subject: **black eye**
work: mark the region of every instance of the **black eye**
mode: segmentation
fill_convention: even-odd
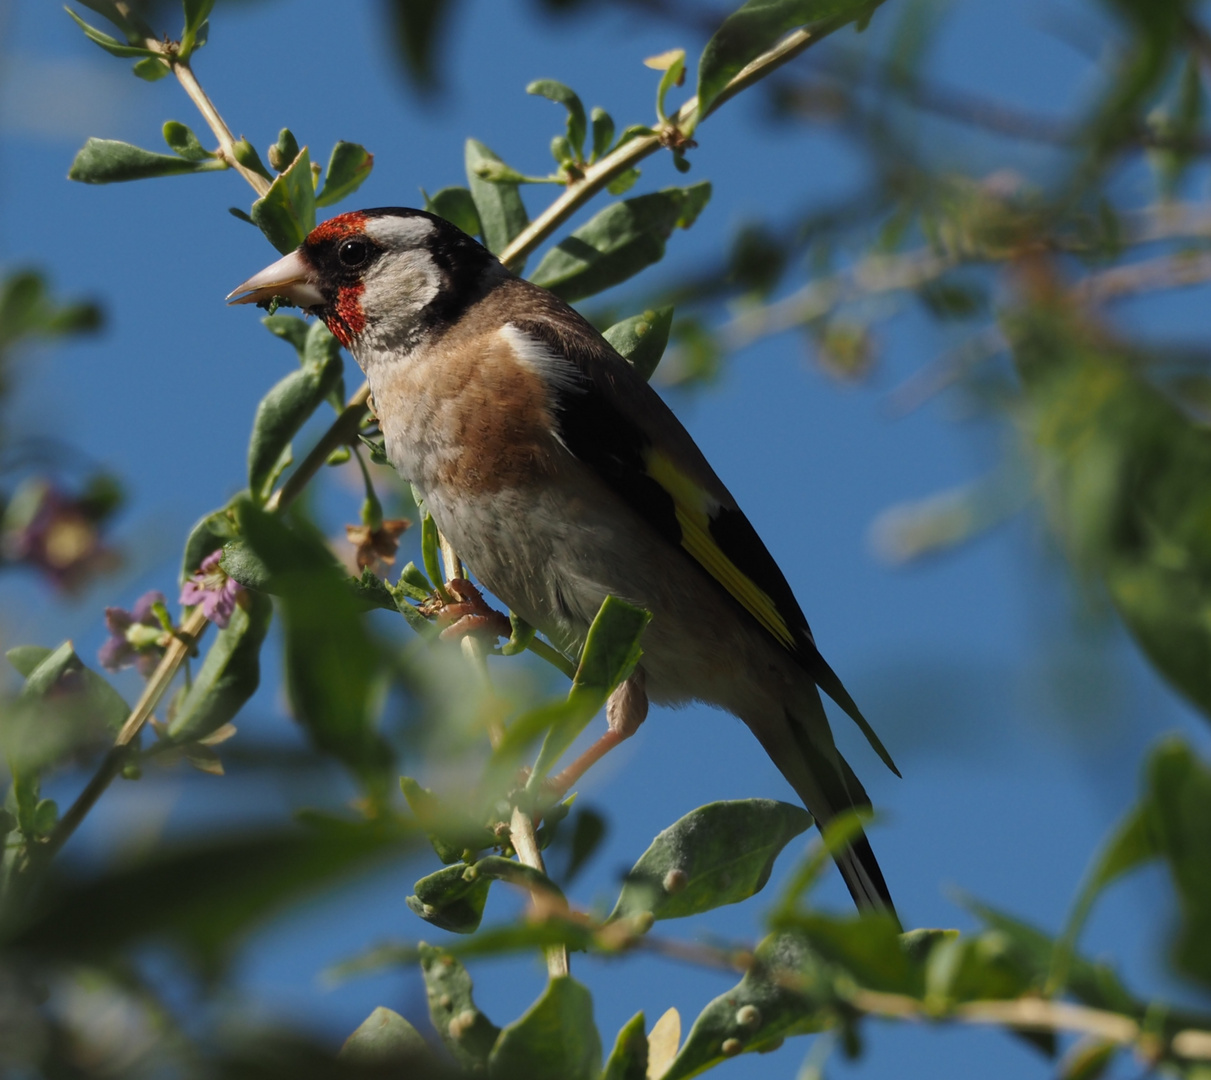
[[[369,244],[365,241],[360,239],[348,239],[340,244],[338,251],[338,258],[343,266],[353,268],[360,266],[365,263],[369,256],[370,252]]]

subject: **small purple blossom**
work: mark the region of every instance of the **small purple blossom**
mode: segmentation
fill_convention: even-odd
[[[186,607],[201,605],[204,613],[208,619],[220,628],[226,628],[234,611],[239,593],[243,591],[243,587],[226,573],[220,565],[223,550],[219,549],[207,556],[201,564],[198,571],[183,585],[179,602]]]
[[[151,591],[138,598],[131,612],[115,607],[107,607],[105,612],[106,624],[111,636],[99,649],[99,660],[106,669],[114,671],[134,665],[144,677],[149,676],[163,655],[168,635],[152,608],[157,604],[163,604],[165,599],[161,592]]]
[[[101,538],[101,525],[113,508],[112,503],[105,504],[87,495],[69,495],[43,478],[34,478],[21,485],[3,510],[3,520],[0,524],[0,561],[25,564],[40,571],[58,588],[71,592],[83,586],[91,575],[115,568],[117,555],[104,545]]]

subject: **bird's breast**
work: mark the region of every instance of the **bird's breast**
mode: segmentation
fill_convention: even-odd
[[[374,357],[365,364],[389,457],[401,475],[428,491],[440,488],[453,497],[487,495],[534,483],[552,474],[560,446],[554,434],[554,417],[547,388],[537,372],[519,361],[507,339],[498,333],[486,333],[469,340],[442,340],[399,358]]]

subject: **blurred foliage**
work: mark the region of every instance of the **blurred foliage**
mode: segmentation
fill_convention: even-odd
[[[1128,1054],[1169,1075],[1205,1077],[1211,1054],[1211,1016],[1152,1000],[1079,951],[1080,933],[1103,891],[1146,863],[1164,866],[1179,916],[1167,942],[1171,970],[1206,990],[1211,978],[1211,767],[1176,737],[1150,751],[1138,800],[1094,860],[1065,925],[1052,934],[978,901],[966,902],[980,930],[900,929],[888,916],[828,914],[815,905],[812,888],[857,821],[839,819],[793,868],[756,947],[676,942],[649,933],[656,921],[688,918],[761,892],[783,847],[812,823],[803,809],[761,799],[709,803],[661,831],[624,880],[612,913],[578,907],[571,885],[607,831],[606,819],[548,783],[555,764],[639,660],[648,613],[608,597],[579,656],[566,656],[514,617],[507,642],[464,649],[442,641],[433,620],[452,598],[482,604],[442,572],[436,528],[421,506],[415,562],[386,578],[403,523],[387,539],[375,465],[385,461],[380,432],[357,399],[346,407],[339,349],[321,324],[271,313],[265,327],[296,350],[300,364],[265,395],[251,423],[247,489],[200,519],[183,544],[181,579],[192,590],[177,620],[162,599],[140,618],[111,608],[114,642],[157,661],[134,707],[68,643],[11,649],[0,727],[8,784],[0,825],[0,1069],[21,1076],[444,1076],[686,1079],[742,1053],[775,1051],[788,1036],[821,1033],[803,1075],[818,1075],[831,1048],[859,1057],[870,1020],[996,1025],[1022,1035],[1066,1077],[1096,1077]],[[466,187],[441,188],[425,204],[521,267],[518,238],[537,227],[550,242],[531,276],[571,300],[591,297],[655,263],[710,199],[709,181],[618,198],[642,179],[625,147],[646,139],[685,172],[699,121],[728,98],[727,80],[796,28],[820,37],[875,16],[872,34],[845,37],[755,86],[787,139],[832,122],[871,164],[869,185],[835,205],[742,225],[719,259],[602,323],[611,344],[648,378],[705,385],[751,341],[794,332],[832,376],[862,382],[882,370],[884,331],[909,311],[935,326],[942,353],[895,393],[899,408],[913,408],[949,386],[1014,433],[1005,490],[987,482],[898,511],[881,525],[885,549],[906,559],[958,543],[1036,501],[1080,582],[1108,599],[1152,665],[1200,710],[1211,716],[1211,352],[1138,339],[1110,318],[1114,301],[1204,283],[1211,275],[1204,97],[1211,47],[1198,4],[1176,0],[1087,0],[1100,25],[1097,95],[1074,116],[1038,116],[930,81],[929,48],[949,13],[930,4],[839,0],[753,0],[732,11],[635,0],[631,5],[708,39],[694,71],[703,108],[682,114],[666,103],[687,73],[684,49],[653,58],[654,116],[622,128],[563,84],[540,78],[527,89],[560,107],[551,175],[528,177],[476,139],[465,144]],[[422,850],[430,863],[401,908],[458,937],[439,948],[407,937],[348,960],[338,974],[405,965],[422,972],[435,1041],[386,1006],[374,1010],[339,1050],[252,1019],[234,1029],[184,1006],[180,984],[218,1001],[243,942],[279,910]],[[322,170],[288,128],[264,151],[168,121],[160,133],[171,154],[91,138],[73,161],[71,179],[102,184],[239,168],[258,196],[239,216],[282,252],[294,248],[324,208],[352,195],[374,164],[367,148],[341,140]],[[640,1012],[613,1038],[597,1029],[589,986],[555,971],[537,1001],[492,1020],[476,1006],[468,960],[537,949],[621,956],[641,950],[738,972],[737,985],[704,1006],[683,1040],[675,1009],[650,1026]],[[261,789],[268,779],[308,793],[294,821],[257,822],[73,860],[55,857],[112,782],[185,761],[218,776],[223,757]],[[99,532],[119,501],[117,483],[100,476],[68,492],[26,465],[0,523],[0,558],[36,566],[66,589],[114,561]],[[212,4],[81,2],[105,27],[72,13],[88,38],[149,80],[177,73],[207,41]],[[0,387],[26,344],[96,327],[96,307],[54,301],[38,275],[19,271],[0,284]],[[352,577],[316,528],[304,493],[328,465],[358,468],[365,496],[358,536],[389,554]],[[395,0],[383,7],[385,26],[417,88],[436,92],[457,5],[447,0]],[[235,721],[260,682],[265,642],[282,647],[282,695],[306,740],[292,752],[236,738]],[[938,120],[1046,146],[1053,157],[1042,181],[937,147]],[[522,185],[556,184],[573,197],[587,175],[612,201],[573,232],[527,211]],[[572,681],[564,694],[494,683],[484,656],[533,652]],[[526,895],[527,915],[483,925],[491,889]],[[293,443],[330,408],[329,432],[296,461]],[[405,645],[365,617],[369,608],[401,615]],[[202,646],[217,594],[233,602],[224,627]],[[397,773],[401,761],[436,775],[432,789]],[[77,795],[65,808],[42,791],[51,782]]]
[[[20,566],[38,571],[56,587],[74,592],[98,573],[116,567],[117,555],[103,541],[104,528],[122,502],[121,487],[113,476],[94,470],[81,481],[70,482],[61,476],[63,459],[76,453],[58,442],[10,432],[3,406],[12,388],[13,368],[35,356],[32,346],[97,331],[103,322],[100,306],[90,301],[62,302],[53,296],[44,277],[35,270],[12,271],[0,279],[0,570]]]

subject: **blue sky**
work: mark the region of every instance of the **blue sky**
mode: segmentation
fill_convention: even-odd
[[[1143,750],[1164,731],[1180,730],[1207,752],[1207,726],[1156,680],[1117,630],[1079,631],[1070,587],[1036,517],[1022,516],[963,549],[909,568],[889,566],[874,555],[870,527],[887,508],[972,480],[997,462],[1005,433],[967,417],[961,395],[943,396],[904,418],[892,418],[887,394],[938,350],[939,338],[909,313],[880,330],[881,366],[867,383],[843,386],[818,368],[797,336],[770,339],[741,353],[714,387],[669,399],[782,564],[826,654],[897,759],[905,779],[891,777],[842,717],[837,736],[883,814],[872,838],[906,925],[970,927],[954,896],[964,891],[1050,929],[1058,929],[1089,857],[1134,797]],[[172,79],[148,86],[85,41],[56,4],[2,8],[0,262],[43,267],[61,294],[99,298],[110,318],[102,335],[28,358],[6,421],[25,434],[52,428],[127,481],[131,498],[117,530],[132,569],[65,605],[32,579],[0,579],[0,641],[52,643],[70,635],[87,658],[104,638],[100,610],[154,587],[172,591],[180,545],[191,523],[241,487],[249,425],[259,397],[295,364],[289,348],[270,339],[249,309],[226,309],[223,295],[274,256],[260,234],[225,213],[252,198],[235,173],[95,188],[66,182],[67,165],[88,134],[157,146],[165,119],[203,126]],[[377,155],[374,174],[346,208],[418,203],[419,191],[463,182],[463,139],[477,136],[524,172],[545,172],[562,113],[523,90],[534,77],[560,78],[623,125],[650,119],[656,79],[640,60],[674,46],[701,47],[690,33],[608,10],[573,19],[543,19],[532,4],[467,2],[450,34],[446,97],[417,102],[392,64],[374,5],[265,0],[220,10],[195,70],[231,127],[264,149],[287,124],[321,161],[338,138],[362,142]],[[696,708],[654,712],[638,736],[587,778],[582,797],[610,817],[608,842],[572,893],[578,904],[609,903],[619,878],[656,832],[693,807],[718,798],[794,796],[738,720]],[[436,867],[420,859],[295,910],[254,940],[237,968],[245,1008],[304,1019],[339,1041],[378,1003],[423,1021],[423,989],[414,973],[388,974],[329,988],[316,978],[323,966],[383,938],[442,938],[403,907],[414,879]],[[745,219],[780,218],[862,184],[865,164],[834,130],[793,138],[768,123],[758,102],[739,99],[701,127],[690,179],[710,178],[716,194],[696,226],[671,240],[668,260],[618,290],[619,309],[640,310],[646,291],[709,259]],[[1070,113],[1092,90],[1091,66],[1060,39],[1057,26],[1098,27],[1085,6],[956,4],[929,66],[939,79],[1039,110]],[[78,854],[159,830],[281,812],[287,797],[227,780],[170,775],[113,789],[75,845]],[[865,1059],[831,1066],[831,1075],[962,1077],[1043,1075],[1047,1067],[1025,1045],[997,1033],[911,1030],[871,1025]],[[736,977],[640,958],[614,963],[577,959],[574,973],[593,990],[604,1041],[639,1007],[653,1020],[674,1004],[688,1023]],[[1181,994],[1155,961],[1169,918],[1167,885],[1150,871],[1111,892],[1084,938],[1089,952],[1114,956],[1144,991]],[[513,1019],[543,986],[540,962],[528,958],[475,965],[479,1003],[498,1024]],[[762,897],[664,933],[751,941],[759,935]],[[1126,312],[1127,324],[1195,333],[1203,305],[1197,289],[1146,313]],[[726,1064],[719,1076],[792,1077],[809,1043],[800,1039],[777,1054]],[[292,729],[270,679],[240,724],[289,739]],[[1045,157],[957,132],[964,152],[1045,171]],[[328,496],[322,506],[332,532],[356,514],[354,497]],[[637,192],[681,181],[667,160],[651,159]],[[516,902],[500,890],[487,918],[507,918]],[[848,903],[834,874],[820,896],[841,908]],[[535,188],[529,206],[539,209],[553,189]]]

